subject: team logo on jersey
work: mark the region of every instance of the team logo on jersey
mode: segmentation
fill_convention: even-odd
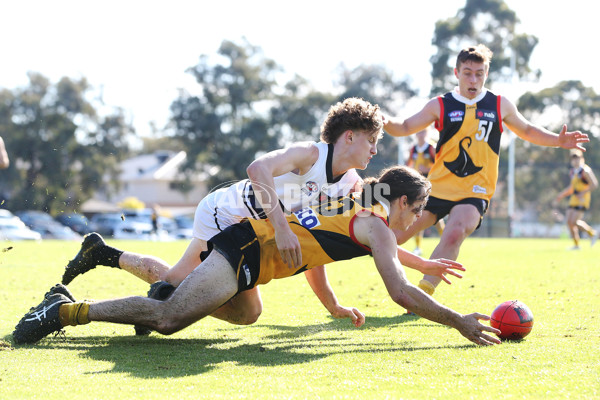
[[[451,122],[459,122],[463,121],[464,114],[466,114],[462,111],[460,110],[456,110],[448,113],[448,117],[449,117]]]
[[[462,178],[467,176],[472,175],[480,171],[483,167],[476,166],[466,150],[463,146],[463,142],[469,141],[466,145],[467,147],[471,147],[472,139],[469,137],[464,137],[459,143],[459,155],[454,161],[450,162],[444,162],[444,164],[448,169],[451,172],[457,176]]]
[[[307,181],[305,185],[301,190],[305,195],[310,196],[318,192],[319,188],[318,184],[313,181]]]
[[[491,110],[477,109],[476,112],[476,118],[480,120],[484,120],[492,122],[496,122],[497,120],[497,115],[496,111]]]

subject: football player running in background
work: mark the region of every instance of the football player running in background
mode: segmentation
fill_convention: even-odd
[[[583,230],[587,233],[591,240],[592,247],[598,239],[598,233],[589,225],[583,219],[584,212],[589,209],[591,200],[591,192],[598,187],[598,182],[591,168],[585,162],[583,152],[578,149],[574,149],[570,151],[570,159],[571,167],[569,171],[569,175],[571,179],[569,186],[562,191],[554,201],[559,202],[565,197],[570,196],[567,212],[567,224],[569,232],[574,243],[570,250],[580,250],[580,240],[579,229]]]
[[[428,138],[429,131],[433,129],[431,125],[415,134],[417,141],[410,149],[407,165],[408,166],[415,169],[424,176],[427,177],[430,170],[435,160],[435,143]],[[424,231],[420,231],[415,236],[416,247],[413,251],[414,254],[418,255],[422,254],[421,246],[424,235]],[[439,235],[443,234],[444,224],[444,220],[440,219],[435,225]]]

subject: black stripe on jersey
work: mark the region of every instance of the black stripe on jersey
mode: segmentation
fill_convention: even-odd
[[[265,219],[268,217],[266,213],[262,207],[258,203],[250,180],[247,180],[243,190],[242,197],[244,204],[247,208],[254,219]],[[286,210],[281,200],[278,200],[279,205],[284,212],[289,214],[289,211]]]
[[[349,236],[339,233],[330,231],[315,229],[308,229],[304,227],[303,228],[310,232],[324,252],[334,261],[345,260],[370,254],[370,252],[358,246]],[[295,221],[291,223],[301,226],[303,226]]]
[[[462,111],[464,117],[466,110],[466,105],[463,103],[456,100],[452,95],[452,93],[447,93],[442,97],[443,105],[443,115],[441,116],[443,129],[439,133],[439,140],[436,146],[436,153],[440,151],[443,145],[447,142],[460,130],[462,123],[451,122],[448,114],[452,111]]]
[[[218,212],[218,207],[219,206],[215,207],[215,211],[213,215],[215,223],[216,226],[219,231],[221,231],[224,229],[221,229],[217,216]]]
[[[254,219],[259,219],[257,213],[254,208],[252,204],[252,198],[255,201],[254,195],[251,184],[249,180],[247,180],[245,184],[243,189],[242,196],[244,204],[247,208]]]
[[[332,144],[328,144],[328,152],[326,162],[326,175],[327,183],[336,183],[342,178],[344,174],[342,174],[336,177],[333,177],[332,163],[333,157],[334,145]]]
[[[326,162],[326,178],[328,183],[335,183],[333,180],[333,176],[332,165],[333,157],[334,145],[330,143],[329,145],[328,143],[328,152]]]

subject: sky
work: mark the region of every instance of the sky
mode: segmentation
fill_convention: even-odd
[[[200,55],[215,56],[223,39],[240,43],[243,37],[284,68],[285,73],[302,75],[318,89],[327,90],[336,76],[336,70],[342,62],[347,68],[377,64],[393,71],[397,79],[408,77],[424,97],[429,93],[431,66],[429,60],[434,51],[431,41],[436,21],[455,16],[458,9],[463,8],[467,0],[431,0],[427,1],[379,0],[359,1],[353,0],[253,1],[223,0],[216,2],[172,0],[168,1],[55,1],[24,0],[3,3],[0,7],[0,35],[1,39],[0,88],[14,89],[28,84],[27,71],[40,72],[54,83],[64,76],[76,79],[85,77],[107,105],[125,109],[140,136],[150,135],[152,122],[160,129],[169,119],[169,107],[181,87],[193,91],[194,79],[184,70],[198,63]],[[543,70],[537,88],[550,87],[562,80],[580,80],[600,93],[600,76],[598,72],[598,13],[600,5],[586,0],[504,0],[521,21],[516,32],[535,35],[540,39],[530,61],[531,68]],[[520,85],[504,96],[514,97],[532,86]]]

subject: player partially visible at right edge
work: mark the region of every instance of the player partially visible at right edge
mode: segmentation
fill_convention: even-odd
[[[591,240],[592,247],[598,239],[598,233],[588,224],[583,219],[584,212],[589,209],[591,201],[591,192],[598,187],[598,181],[593,171],[585,162],[583,154],[580,150],[576,149],[570,151],[570,157],[571,167],[569,171],[569,175],[571,179],[569,186],[562,191],[556,198],[557,203],[565,197],[570,196],[567,212],[567,224],[569,232],[575,245],[569,249],[574,250],[580,250],[579,244],[580,240],[579,229],[583,230],[587,233]]]
[[[436,149],[436,158],[428,176],[432,186],[431,196],[422,217],[406,231],[396,231],[398,244],[402,244],[416,233],[433,225],[440,219],[448,216],[443,234],[431,257],[457,260],[462,243],[480,224],[495,191],[498,175],[500,140],[504,124],[521,138],[536,145],[584,150],[581,144],[589,141],[588,135],[578,131],[568,132],[565,124],[558,135],[524,119],[511,101],[484,88],[493,54],[486,46],[480,44],[462,50],[458,55],[454,72],[459,85],[452,91],[432,99],[417,113],[404,120],[396,118],[387,119],[384,130],[393,136],[407,136],[415,133],[434,123],[440,134]],[[418,286],[432,295],[441,278],[426,275]]]

